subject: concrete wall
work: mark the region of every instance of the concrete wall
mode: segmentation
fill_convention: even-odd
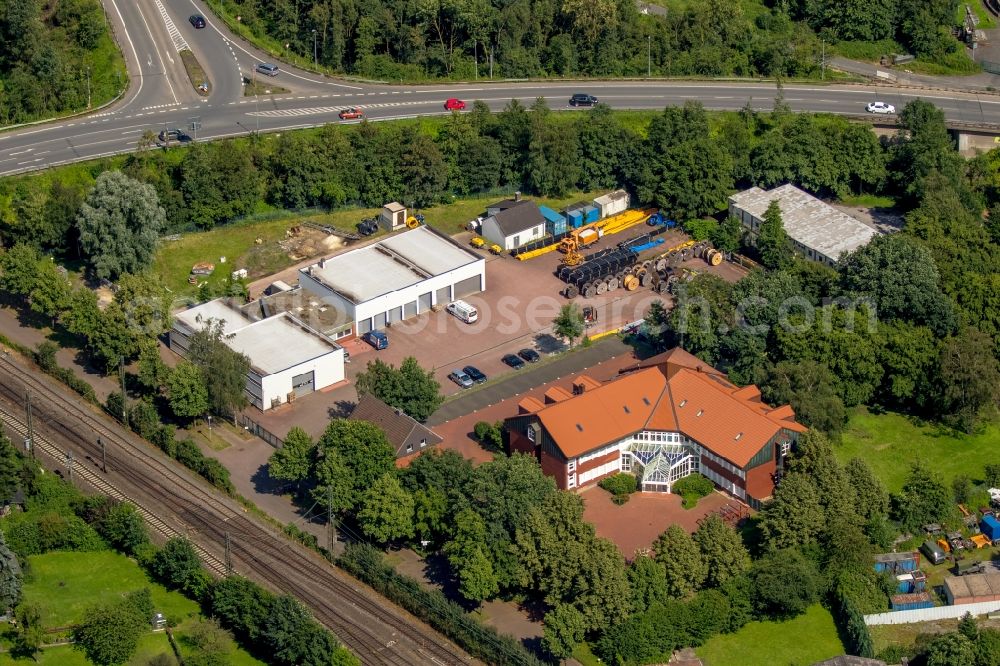
[[[865,622],[867,626],[905,624],[953,618],[959,618],[968,612],[976,616],[1000,611],[1000,601],[969,604],[964,604],[956,606],[945,606],[932,608],[880,613],[864,616]]]

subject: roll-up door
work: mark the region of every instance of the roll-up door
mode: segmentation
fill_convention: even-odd
[[[429,292],[419,296],[418,301],[418,312],[424,312],[430,310],[433,304],[433,297],[431,292]]]
[[[405,319],[416,316],[418,311],[418,301],[414,301],[409,303],[404,304],[403,311],[403,318]]]
[[[458,299],[468,295],[480,292],[481,280],[479,275],[473,276],[455,283],[454,288],[455,299]]]
[[[436,304],[442,306],[447,304],[451,302],[450,288],[446,286],[437,290],[436,295]]]
[[[387,312],[387,323],[393,323],[401,320],[402,316],[401,317],[402,307],[394,307]]]
[[[357,326],[357,332],[358,336],[364,335],[366,333],[372,330],[371,323],[371,319],[366,319],[358,321]]]
[[[373,320],[373,328],[377,330],[385,329],[386,323],[386,313],[379,313],[374,316]]]
[[[293,375],[292,381],[293,389],[296,396],[300,397],[314,391],[314,371],[309,371],[309,372],[294,376]]]

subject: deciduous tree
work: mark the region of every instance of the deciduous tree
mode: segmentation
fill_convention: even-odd
[[[138,273],[150,265],[158,237],[166,222],[165,212],[160,205],[156,190],[150,185],[133,180],[119,171],[106,171],[100,175],[81,206],[77,220],[82,248],[93,271],[99,278],[116,279],[123,273]]]
[[[175,415],[182,419],[192,419],[207,414],[209,406],[209,394],[205,375],[203,370],[192,362],[182,361],[171,371],[167,378],[167,393],[171,409]]]
[[[270,457],[268,463],[268,473],[271,478],[296,482],[300,482],[307,478],[311,473],[316,450],[315,444],[310,436],[301,427],[293,426],[284,438],[282,447],[275,450]]]
[[[542,642],[545,649],[550,655],[558,659],[569,657],[578,643],[582,641],[587,628],[585,619],[580,611],[574,606],[570,604],[558,604],[549,612],[545,616],[543,622],[543,637]]]
[[[983,409],[1000,404],[1000,364],[994,354],[994,341],[987,335],[973,328],[965,328],[955,336],[947,339],[944,344],[941,357],[940,377],[943,406],[955,425],[968,432],[975,429]]]
[[[687,597],[699,589],[708,575],[706,564],[698,545],[687,531],[678,525],[672,525],[654,541],[655,561],[663,567],[666,590],[669,595],[679,598]]]
[[[250,360],[247,356],[232,349],[225,344],[224,322],[213,320],[206,321],[203,328],[191,335],[189,342],[188,358],[202,370],[208,392],[209,406],[212,411],[222,414],[235,414],[248,404],[245,388],[246,384],[246,376],[250,369]]]
[[[394,452],[383,431],[377,426],[369,422],[334,418],[328,425],[318,443],[319,461],[317,465],[317,481],[321,487],[331,485],[339,491],[335,500],[351,508],[358,506],[362,495],[379,479],[393,470],[395,457]],[[317,492],[317,499],[325,504],[327,499],[325,493]]]
[[[553,333],[568,340],[570,347],[572,347],[575,340],[583,335],[584,325],[582,310],[576,305],[571,303],[562,306],[559,313],[553,322]]]
[[[440,394],[440,384],[434,379],[432,371],[424,370],[413,357],[406,357],[398,369],[380,360],[369,362],[365,370],[358,374],[355,383],[359,395],[371,394],[391,406],[400,409],[413,418],[419,421],[425,421],[440,405],[444,398]]]
[[[718,516],[714,514],[705,519],[694,534],[694,540],[699,547],[707,570],[706,584],[717,588],[731,578],[745,572],[750,566],[749,554],[739,534]]]
[[[362,495],[361,502],[357,517],[361,528],[365,534],[381,543],[385,543],[413,535],[413,519],[414,511],[413,498],[402,486],[393,473],[386,473],[374,482]]]
[[[762,265],[771,270],[781,270],[787,268],[792,262],[792,251],[787,233],[784,229],[781,210],[777,200],[773,200],[767,207],[755,241]]]

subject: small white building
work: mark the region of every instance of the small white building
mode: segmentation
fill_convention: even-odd
[[[597,197],[593,200],[599,211],[600,220],[622,212],[629,208],[630,198],[626,190],[617,190],[606,195]]]
[[[252,364],[246,379],[246,391],[249,402],[259,409],[266,410],[337,383],[344,380],[344,350],[327,337],[317,332],[286,312],[258,321],[252,321],[223,299],[217,299],[175,314],[173,327],[169,334],[170,347],[181,356],[187,356],[189,338],[193,333],[206,327],[211,320],[223,322],[224,342],[232,349],[247,356]]]
[[[729,213],[741,220],[751,242],[755,241],[765,213],[771,201],[777,201],[781,212],[783,226],[797,252],[810,259],[833,267],[843,255],[866,245],[880,232],[873,228],[831,206],[791,184],[786,184],[768,191],[754,187],[729,197]]]
[[[382,207],[379,218],[379,224],[385,231],[390,232],[400,230],[406,227],[407,209],[397,202],[391,202]]]
[[[505,250],[511,250],[544,237],[545,233],[545,220],[537,205],[533,201],[517,200],[514,204],[488,216],[482,223],[481,235],[492,243],[497,244]]]
[[[300,285],[323,302],[345,313],[348,319],[355,322],[355,332],[358,336],[419,314],[461,298],[485,290],[485,258],[426,225],[384,239],[371,245],[332,256],[299,271]]]

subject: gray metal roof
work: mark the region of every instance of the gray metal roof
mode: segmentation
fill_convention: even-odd
[[[395,235],[369,246],[330,257],[305,269],[310,275],[356,304],[365,302],[477,261],[482,261],[481,257],[461,247],[448,238],[424,226]]]
[[[262,375],[275,374],[337,350],[339,346],[306,326],[287,313],[282,314],[249,324],[225,339],[226,344],[232,349],[246,355],[251,361],[253,367]]]
[[[789,237],[803,245],[835,261],[845,254],[865,245],[880,232],[827,204],[791,184],[786,184],[769,191],[754,187],[730,197],[730,202],[738,208],[748,212],[759,219],[763,219],[764,213],[772,200],[777,200],[782,214],[783,225]]]

